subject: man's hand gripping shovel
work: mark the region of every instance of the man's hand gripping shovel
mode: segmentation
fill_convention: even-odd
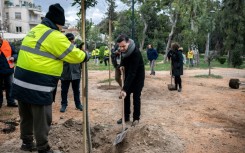
[[[120,94],[119,99],[122,99],[122,132],[118,133],[114,142],[113,145],[117,145],[118,143],[122,142],[127,133],[128,127],[127,129],[125,123],[124,108],[124,99],[126,95],[127,94]],[[123,88],[124,84],[124,77],[125,79],[124,67],[120,67],[121,74],[122,86]]]

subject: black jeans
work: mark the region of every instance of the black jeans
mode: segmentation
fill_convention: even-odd
[[[72,86],[74,98],[75,103],[76,107],[80,106],[81,105],[80,96],[80,79],[75,79],[77,80],[61,80],[61,95],[62,99],[61,104],[63,106],[67,106],[68,104],[67,97],[69,89],[70,84],[71,82]]]
[[[106,67],[107,65],[107,61],[109,64],[109,57],[104,57],[104,62]]]
[[[134,109],[133,114],[133,118],[134,120],[138,120],[140,119],[141,109],[141,94],[142,88],[138,88],[140,89],[135,89],[135,90],[131,92],[127,92],[127,95],[124,100],[124,111],[125,119],[129,119],[131,111],[130,113],[130,106],[131,102],[130,101],[130,96],[132,92],[133,94],[133,104],[134,106],[133,111]]]
[[[3,91],[5,88],[7,103],[9,104],[13,104],[14,102],[15,104],[14,99],[12,96],[12,88],[13,74],[0,74],[0,92],[1,90],[0,95],[0,104],[4,103],[3,102]],[[3,90],[3,86],[4,84],[4,88]]]
[[[180,76],[176,76],[174,77],[175,79],[175,86],[177,90],[178,84],[180,89],[181,87],[182,89],[182,81]]]

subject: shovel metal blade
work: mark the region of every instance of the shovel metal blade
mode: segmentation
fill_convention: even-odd
[[[128,128],[125,128],[127,129],[123,129],[125,130],[123,131],[118,134],[117,135],[115,140],[113,144],[113,145],[117,145],[118,143],[122,142],[127,133]]]
[[[171,90],[176,90],[175,85],[171,84],[168,84],[168,89]]]

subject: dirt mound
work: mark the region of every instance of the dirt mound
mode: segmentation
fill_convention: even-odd
[[[117,131],[115,131],[115,127],[112,125],[103,125],[94,125],[91,129],[91,136],[92,140],[93,152],[103,153],[116,152],[114,153],[121,152],[150,152],[158,153],[167,152],[173,152],[177,153],[183,151],[184,145],[182,141],[174,134],[168,132],[164,130],[164,128],[158,125],[146,125],[140,124],[135,127],[129,127],[128,133],[123,142],[113,147],[113,142],[116,137]],[[53,126],[49,136],[50,142],[54,150],[58,150],[68,153],[68,152],[75,153],[82,152],[83,148],[83,137],[82,122],[72,119],[70,119],[62,124]],[[118,131],[120,133],[120,127]]]

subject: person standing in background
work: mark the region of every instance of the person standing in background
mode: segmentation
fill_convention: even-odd
[[[110,52],[108,48],[109,47],[105,47],[104,54],[104,63],[106,67],[107,65],[108,62],[109,64],[109,52]]]
[[[12,96],[12,85],[14,69],[15,64],[14,63],[17,59],[17,53],[15,49],[8,41],[3,39],[0,34],[0,108],[2,107],[3,101],[3,91],[5,89],[6,94],[7,106],[8,107],[18,107],[18,106],[15,102],[13,97]],[[4,89],[2,88],[4,87]]]
[[[74,98],[75,106],[78,110],[83,111],[83,107],[80,100],[80,89],[81,71],[81,64],[70,64],[66,62],[64,62],[63,71],[61,77],[61,99],[62,99],[61,103],[61,107],[60,112],[65,112],[68,105],[68,97],[67,97],[69,89],[70,83],[72,86],[73,94]],[[66,36],[71,43],[73,44],[75,43],[74,39],[75,39],[74,35],[71,33],[67,33]]]
[[[111,54],[112,63],[115,69],[115,79],[117,83],[118,83],[121,88],[122,86],[121,73],[119,67],[120,67],[121,59],[121,54],[118,46],[116,43],[116,45],[112,47]]]
[[[147,53],[147,57],[150,62],[150,65],[151,71],[150,75],[155,75],[155,69],[154,71],[155,66],[155,62],[158,57],[158,53],[157,53],[156,49],[153,48],[152,44],[149,44],[148,46]]]
[[[181,51],[183,59],[183,63],[185,66],[186,62],[186,56],[183,51],[183,47],[181,47],[177,50]]]
[[[189,50],[187,54],[187,57],[189,61],[188,63],[189,67],[191,65],[192,68],[194,65],[193,61],[194,53],[192,50]]]

